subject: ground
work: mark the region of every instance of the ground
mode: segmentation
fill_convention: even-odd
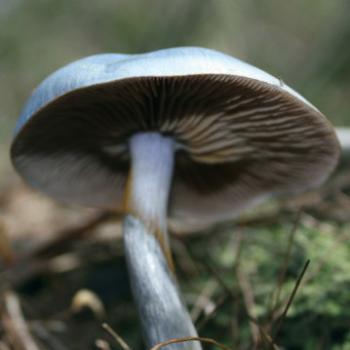
[[[350,251],[348,218],[350,211],[350,179],[345,171],[338,171],[328,183],[320,189],[292,198],[269,202],[233,221],[220,224],[200,232],[172,232],[171,241],[179,282],[200,335],[211,338],[234,349],[348,349],[350,345],[349,322]],[[106,322],[135,350],[143,347],[136,313],[132,300],[124,258],[120,224],[121,218],[118,214],[61,206],[17,182],[1,193],[1,277],[0,349],[46,349],[50,350],[73,349],[105,349],[107,345],[97,339],[105,340],[113,350],[119,346],[113,337],[101,327]]]

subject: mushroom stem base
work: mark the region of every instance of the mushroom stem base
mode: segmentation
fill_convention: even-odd
[[[123,224],[125,253],[129,271],[132,291],[136,302],[141,322],[143,333],[147,349],[163,341],[170,339],[197,335],[196,331],[186,308],[179,293],[176,281],[172,272],[169,268],[158,240],[149,231],[142,221],[130,215],[125,217]],[[196,342],[187,342],[187,343],[168,345],[169,349],[176,350],[182,349],[187,350],[201,350],[201,345]]]

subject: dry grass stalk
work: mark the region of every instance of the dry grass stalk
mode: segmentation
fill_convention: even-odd
[[[204,317],[196,326],[197,331],[198,331],[204,327],[210,319],[214,318],[213,317],[222,305],[224,305],[224,304],[229,297],[226,293],[220,297],[216,302],[214,308],[207,314]]]
[[[215,339],[200,337],[185,337],[183,338],[178,338],[170,339],[166,341],[160,343],[151,348],[150,350],[158,350],[168,345],[173,344],[186,342],[193,341],[198,341],[211,344],[214,345],[223,350],[233,350],[228,347],[214,340]]]
[[[311,260],[307,260],[297,280],[292,292],[290,296],[283,312],[279,320],[279,321],[274,330],[274,335],[273,339],[276,339],[277,336],[279,331],[280,330],[285,319],[289,309],[294,299],[302,280],[309,265],[310,261]]]
[[[290,233],[289,236],[286,253],[284,254],[284,258],[280,271],[277,282],[276,290],[277,290],[274,300],[274,304],[273,302],[274,308],[280,302],[280,298],[282,287],[283,284],[286,276],[286,274],[291,256],[292,249],[295,239],[295,235],[297,231],[297,229],[300,223],[301,213],[301,211],[299,211],[296,218],[294,222]]]
[[[103,329],[107,331],[113,338],[116,342],[122,349],[123,350],[131,350],[130,346],[122,339],[122,337],[117,334],[107,323],[103,323],[102,325]]]
[[[40,350],[40,349],[34,340],[29,330],[29,328],[25,319],[22,312],[19,300],[14,292],[9,291],[4,294],[4,304],[3,311],[1,317],[4,329],[7,337],[14,350]]]

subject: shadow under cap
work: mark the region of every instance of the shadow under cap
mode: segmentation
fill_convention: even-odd
[[[77,89],[55,99],[33,114],[20,130],[13,143],[11,152],[14,165],[22,176],[33,186],[63,201],[108,208],[119,208],[129,168],[128,139],[132,134],[145,131],[158,131],[174,137],[178,145],[175,162],[175,170],[170,198],[170,216],[188,216],[212,222],[230,218],[255,201],[276,194],[295,192],[318,185],[326,179],[336,165],[339,155],[339,146],[332,127],[321,113],[284,89],[261,81],[225,74],[199,74],[194,75],[167,77],[135,77]]]

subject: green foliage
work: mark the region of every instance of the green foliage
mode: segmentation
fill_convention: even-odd
[[[279,299],[284,307],[290,296],[305,262],[310,258],[311,262],[277,338],[277,344],[292,349],[314,349],[319,347],[323,349],[347,349],[350,345],[350,330],[347,326],[350,321],[350,252],[350,233],[348,225],[341,227],[331,224],[321,223],[304,213],[295,234]],[[226,334],[230,334],[229,329],[233,319],[240,324],[238,335],[219,340],[232,344],[233,338],[241,344],[249,344],[251,337],[246,306],[244,300],[246,291],[242,291],[242,283],[238,279],[235,269],[238,267],[248,281],[254,299],[249,314],[255,318],[263,328],[269,324],[273,335],[279,321],[270,323],[269,317],[279,286],[278,280],[287,254],[288,241],[293,225],[275,224],[270,226],[244,229],[240,243],[239,261],[236,255],[238,241],[232,238],[238,229],[223,230],[215,236],[215,243],[210,244],[206,251],[200,250],[201,242],[191,248],[200,259],[214,266],[225,286],[231,290],[233,295],[240,295],[237,301],[228,301],[222,309],[212,319],[202,333],[213,335],[213,330],[222,327],[227,330]],[[209,274],[205,277],[216,281],[217,276]],[[216,298],[223,293],[222,285]],[[205,289],[205,279],[200,283]]]

